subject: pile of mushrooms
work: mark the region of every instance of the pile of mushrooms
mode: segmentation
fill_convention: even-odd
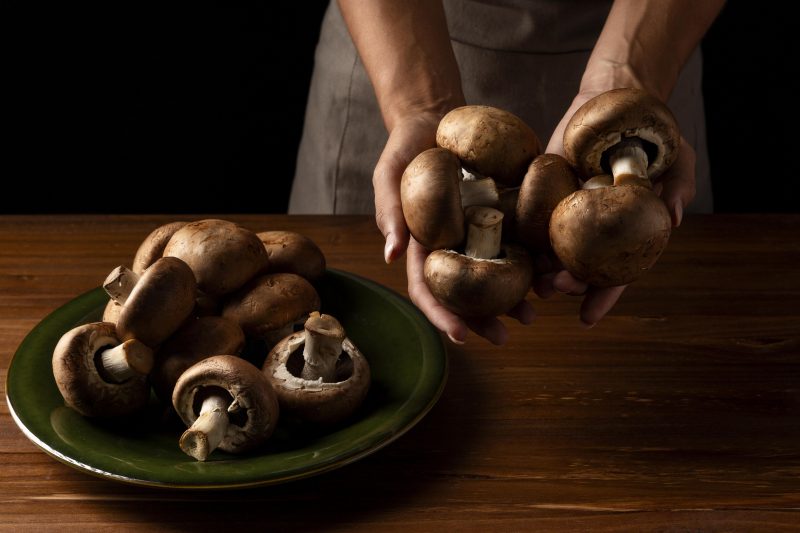
[[[210,219],[191,222],[174,222],[157,228],[142,242],[134,257],[132,269],[120,265],[109,274],[103,285],[110,298],[101,322],[80,325],[66,333],[56,346],[52,358],[55,381],[67,405],[88,417],[115,417],[133,414],[147,406],[153,390],[157,399],[171,406],[188,428],[178,441],[181,450],[202,462],[217,448],[234,454],[258,448],[274,431],[282,411],[295,414],[309,423],[329,425],[349,417],[364,399],[370,382],[369,366],[335,318],[318,313],[321,301],[314,285],[325,273],[326,261],[318,246],[305,236],[284,230],[254,233],[229,221]],[[282,367],[294,387],[288,399],[272,369],[272,354],[279,352],[292,359],[288,346],[304,346],[304,359]],[[240,356],[248,342],[260,356],[253,363]],[[304,394],[297,389],[324,390],[324,394]]]
[[[576,191],[563,200],[554,210],[549,228],[549,235],[555,253],[565,268],[577,278],[597,287],[624,285],[634,281],[654,264],[666,246],[671,230],[671,219],[665,204],[652,190],[651,179],[658,177],[670,167],[677,157],[680,139],[678,126],[673,115],[665,105],[647,92],[636,89],[618,89],[603,93],[588,101],[573,115],[564,133],[564,146],[567,159],[585,182],[582,189]]]

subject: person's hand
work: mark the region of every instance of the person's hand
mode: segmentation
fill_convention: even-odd
[[[580,320],[585,327],[592,327],[612,309],[624,290],[625,286],[603,288],[593,287],[577,279],[568,272],[552,257],[539,257],[535,259],[538,266],[533,288],[539,297],[546,298],[557,292],[573,295],[585,295],[580,310]],[[683,210],[695,197],[695,151],[682,137],[677,161],[654,183],[654,192],[662,198],[671,215],[673,226],[679,226],[683,216]],[[546,152],[564,155],[563,136],[568,121],[581,105],[601,91],[582,91],[576,97],[555,130],[548,144]]]
[[[435,133],[442,115],[434,113],[417,113],[412,117],[396,122],[373,174],[373,183],[375,194],[376,222],[385,239],[384,258],[389,263],[401,257],[407,248],[406,266],[409,298],[424,313],[434,326],[443,332],[455,343],[464,343],[469,328],[494,344],[505,344],[508,335],[505,326],[495,317],[465,320],[445,308],[433,297],[424,281],[424,262],[430,252],[409,236],[409,232],[404,219],[400,198],[400,181],[405,168],[420,152],[435,146]],[[534,318],[533,308],[524,300],[507,314],[528,325]]]

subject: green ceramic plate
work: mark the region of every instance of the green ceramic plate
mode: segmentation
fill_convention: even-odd
[[[438,399],[446,380],[447,362],[444,346],[438,333],[412,305],[392,291],[366,279],[341,271],[330,271],[318,286],[324,311],[338,316],[350,337],[370,361],[373,383],[364,405],[345,425],[322,431],[283,419],[268,444],[252,453],[238,456],[215,451],[206,463],[197,462],[182,453],[176,444],[183,429],[174,418],[163,416],[164,409],[154,401],[144,413],[123,423],[85,419],[65,405],[52,377],[51,354],[60,336],[75,325],[99,319],[107,298],[99,288],[78,297],[50,314],[26,337],[13,358],[7,377],[7,403],[17,424],[31,440],[54,458],[85,472],[133,484],[196,489],[244,487],[273,484],[315,475],[348,464],[381,448],[405,433],[428,412]]]

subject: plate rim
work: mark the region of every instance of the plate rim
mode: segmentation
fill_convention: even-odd
[[[110,480],[141,487],[190,490],[220,490],[253,488],[280,484],[316,476],[345,466],[377,452],[397,440],[419,423],[438,402],[448,381],[449,371],[449,358],[446,344],[436,329],[411,302],[395,291],[366,277],[340,269],[328,268],[327,273],[346,278],[366,286],[373,291],[385,292],[392,296],[403,309],[421,319],[427,326],[435,343],[439,346],[441,355],[441,377],[436,389],[424,406],[410,419],[395,431],[375,444],[365,449],[331,462],[293,474],[259,480],[236,482],[185,484],[142,479],[107,471],[84,463],[59,451],[46,442],[22,421],[9,394],[13,367],[18,358],[21,350],[41,325],[59,313],[64,307],[101,289],[96,287],[75,296],[53,310],[40,320],[25,336],[15,351],[8,366],[5,384],[5,401],[12,418],[17,426],[28,439],[49,456],[74,469],[101,479]]]

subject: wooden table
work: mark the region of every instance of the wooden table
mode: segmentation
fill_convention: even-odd
[[[0,529],[102,530],[206,528],[216,524],[230,530],[242,523],[281,530],[295,526],[318,530],[367,531],[547,531],[558,530],[779,531],[800,529],[800,215],[728,216],[688,216],[653,272],[629,289],[611,314],[591,331],[578,328],[576,298],[562,296],[534,303],[539,316],[533,327],[511,324],[510,344],[499,349],[472,335],[465,346],[450,346],[450,379],[437,406],[411,431],[385,449],[354,464],[308,480],[252,490],[203,493],[127,486],[82,474],[50,458],[27,440],[14,424],[4,401],[0,406]],[[18,344],[43,316],[73,297],[98,285],[112,266],[129,261],[140,239],[170,216],[0,216],[0,386],[4,387],[6,370]],[[383,265],[381,237],[368,217],[230,216],[251,229],[285,228],[301,231],[319,243],[332,267],[356,272],[405,293],[403,265]]]

